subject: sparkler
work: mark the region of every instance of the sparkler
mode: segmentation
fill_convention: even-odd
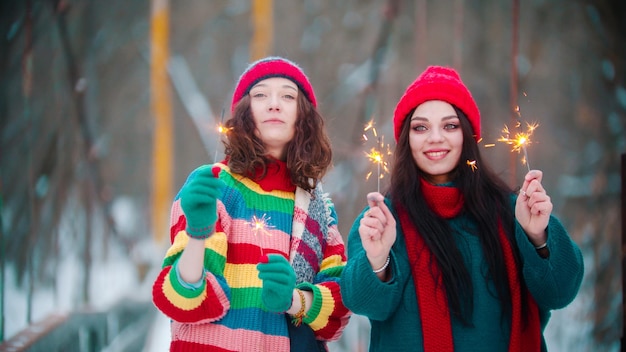
[[[523,152],[524,156],[522,160],[522,163],[527,165],[528,171],[530,171],[530,167],[527,150],[527,146],[532,143],[531,137],[535,129],[539,126],[538,123],[531,123],[526,122],[526,131],[516,133],[512,138],[508,126],[505,125],[502,131],[503,135],[498,139],[499,142],[503,142],[512,146],[512,152]],[[516,128],[518,128],[521,126],[521,122],[518,121]],[[516,110],[519,115],[519,107],[517,107]]]
[[[221,121],[218,125],[217,128],[218,138],[216,138],[216,142],[214,159],[214,163],[218,162],[217,161],[218,151],[218,145],[220,141],[222,135],[226,135],[230,130],[230,128],[228,128],[223,125],[224,113],[224,109],[222,109],[221,117]]]
[[[268,222],[271,218],[264,213],[260,218],[253,214],[251,221],[245,223],[251,227],[252,233],[257,237],[259,233],[271,236],[271,234],[268,230],[273,228],[274,226],[270,225]]]
[[[376,145],[370,149],[370,151],[365,153],[368,160],[375,164],[377,168],[377,191],[380,192],[380,180],[384,177],[384,173],[389,173],[388,167],[388,163],[386,160],[386,156],[391,155],[391,150],[389,144],[384,144],[384,136],[379,137],[373,121],[368,122],[364,128],[363,140],[367,141],[369,140],[366,133],[371,130],[373,135],[376,139]],[[366,180],[368,180],[374,171],[370,171],[366,176]]]
[[[258,234],[263,234],[269,236],[273,236],[268,230],[275,227],[269,224],[270,217],[263,214],[260,218],[253,214],[251,221],[246,222],[247,225],[250,226],[251,231],[258,240]],[[264,255],[263,246],[260,242],[258,245],[262,255]]]

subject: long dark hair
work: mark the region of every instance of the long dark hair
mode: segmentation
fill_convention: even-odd
[[[294,137],[286,146],[286,165],[290,172],[291,180],[295,185],[308,191],[314,189],[332,164],[332,153],[330,140],[326,132],[324,120],[322,116],[300,90],[297,99],[297,116]],[[247,177],[254,178],[258,170],[262,170],[261,177],[265,175],[269,158],[261,140],[255,133],[255,126],[250,105],[250,95],[245,95],[237,104],[234,110],[232,118],[225,122],[225,127],[230,129],[223,141],[229,166],[233,172],[241,174]]]
[[[512,189],[483,161],[468,119],[462,111],[454,107],[459,118],[463,136],[462,152],[458,163],[453,172],[453,181],[464,196],[464,206],[462,211],[476,221],[477,229],[464,229],[479,238],[488,268],[488,278],[494,281],[497,298],[502,302],[503,318],[511,314],[511,295],[502,244],[499,238],[499,227],[500,223],[513,249],[514,257],[521,283],[521,262],[515,239],[514,214],[511,201]],[[439,217],[430,209],[420,189],[420,180],[426,175],[417,166],[413,158],[409,144],[410,118],[405,118],[394,154],[389,193],[393,202],[403,206],[436,261],[447,296],[451,312],[466,325],[471,325],[473,310],[473,289],[470,275],[452,236],[452,229],[446,220]],[[466,160],[475,160],[478,168],[474,170],[466,164]],[[526,303],[525,288],[522,292],[523,309]]]

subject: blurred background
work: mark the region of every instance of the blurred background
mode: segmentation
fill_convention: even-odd
[[[127,0],[5,0],[0,3],[0,318],[0,350],[167,351],[169,340],[168,320],[151,305],[151,286],[168,246],[168,224],[171,201],[189,173],[198,165],[222,160],[219,124],[229,117],[230,98],[236,81],[249,62],[268,55],[281,55],[298,63],[311,79],[332,140],[334,167],[322,182],[336,204],[342,234],[346,239],[354,218],[365,205],[365,193],[387,187],[384,166],[370,160],[366,153],[394,148],[391,120],[396,102],[415,77],[431,63],[455,67],[475,97],[482,113],[483,156],[513,186],[519,186],[528,166],[544,171],[544,184],[554,204],[554,214],[561,219],[585,256],[585,276],[578,296],[567,308],[555,311],[546,331],[549,351],[619,351],[623,331],[622,240],[623,233],[626,136],[626,2],[615,0],[351,0],[335,1],[313,0]],[[341,340],[330,344],[331,351],[367,351],[370,323],[354,315]],[[527,125],[537,125],[525,154],[500,141],[506,126],[512,134],[527,132]]]

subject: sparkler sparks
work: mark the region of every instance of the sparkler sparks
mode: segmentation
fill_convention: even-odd
[[[263,214],[260,218],[253,214],[252,220],[245,223],[250,226],[252,232],[256,237],[259,233],[271,236],[271,234],[268,230],[275,227],[271,225],[267,222],[270,220],[270,217]]]
[[[503,135],[498,139],[499,142],[503,142],[512,146],[512,152],[523,152],[524,156],[522,160],[522,163],[527,165],[528,171],[530,171],[530,168],[527,151],[527,146],[532,143],[531,137],[535,130],[539,125],[536,123],[526,123],[526,131],[516,133],[512,138],[508,126],[505,125],[502,131]],[[521,124],[519,121],[516,128],[519,128]]]
[[[244,222],[250,227],[252,233],[255,237],[259,248],[262,256],[264,255],[263,244],[263,240],[259,238],[258,234],[263,234],[268,236],[272,236],[269,230],[275,227],[269,224],[270,217],[265,214],[263,214],[260,218],[255,215],[252,216],[251,221]]]
[[[220,138],[216,138],[216,146],[215,150],[214,163],[218,162],[217,161],[218,151],[217,144],[218,144],[220,140],[222,135],[226,135],[231,129],[226,127],[220,123],[217,128],[217,131],[220,136]]]
[[[218,151],[218,145],[220,140],[222,136],[226,135],[231,129],[232,128],[228,128],[223,125],[224,115],[224,109],[222,109],[221,117],[221,121],[218,125],[216,129],[218,134],[218,138],[216,138],[216,142],[214,159],[214,163],[218,162],[217,161]]]
[[[472,170],[473,171],[474,171],[478,168],[476,164],[476,160],[467,160],[466,163]]]
[[[384,176],[385,173],[389,173],[388,164],[385,157],[391,155],[391,150],[389,144],[384,144],[384,136],[379,137],[373,121],[368,122],[364,128],[363,140],[368,141],[367,132],[371,130],[376,140],[376,145],[370,149],[370,151],[365,153],[365,154],[369,161],[376,165],[377,169],[377,191],[380,192],[380,181]],[[373,171],[369,171],[366,176],[367,181],[373,173]]]
[[[226,127],[220,123],[217,128],[218,133],[225,135],[226,134],[232,129]]]

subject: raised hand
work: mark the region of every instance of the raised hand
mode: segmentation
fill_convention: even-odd
[[[294,270],[286,258],[278,254],[270,254],[266,256],[262,256],[260,262],[257,266],[259,272],[258,277],[263,281],[262,292],[262,302],[269,311],[279,313],[287,311],[291,306],[293,293],[296,283],[296,276]]]
[[[539,170],[531,170],[526,174],[516,202],[515,213],[515,217],[526,233],[531,241],[537,246],[546,242],[546,233],[545,233],[553,207],[550,198],[541,184],[543,172]]]
[[[377,192],[372,192],[367,195],[368,204],[370,208],[366,211],[360,221],[359,232],[362,244],[371,265],[374,270],[382,267],[385,263],[389,254],[390,250],[396,239],[396,223],[394,218],[384,201],[384,196]]]
[[[204,166],[197,169],[193,178],[183,186],[180,193],[181,205],[187,221],[186,232],[191,238],[201,239],[207,238],[214,233],[214,226],[217,219],[217,200],[223,192],[224,184],[217,176],[220,169],[217,166],[212,169],[208,166]]]

